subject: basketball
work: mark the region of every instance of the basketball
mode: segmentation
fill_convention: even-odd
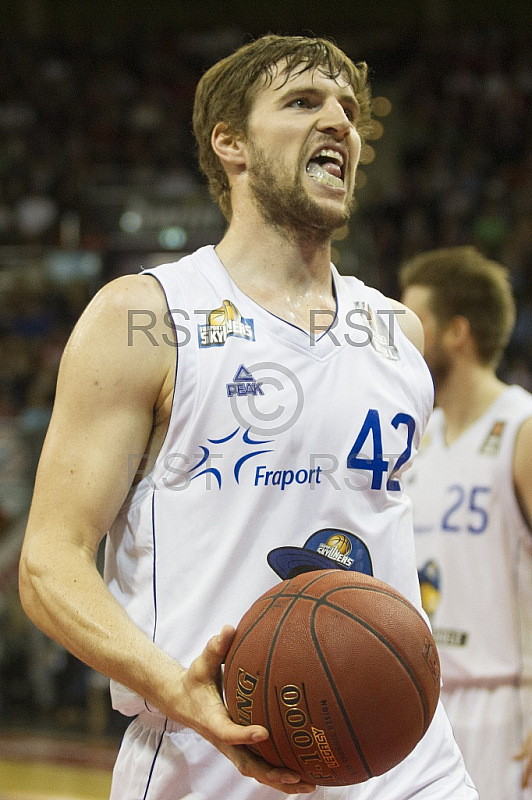
[[[440,670],[437,649],[429,629],[419,612],[394,588],[366,574],[333,569],[308,572],[279,583],[260,597],[242,617],[226,659],[223,678],[225,700],[232,719],[239,724],[260,724],[267,728],[271,738],[250,748],[273,766],[290,768],[312,783],[328,786],[353,785],[385,772],[403,760],[423,737],[434,715],[440,692]]]

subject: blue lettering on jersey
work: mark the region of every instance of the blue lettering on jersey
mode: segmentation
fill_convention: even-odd
[[[238,369],[233,379],[233,382],[226,384],[227,392],[228,397],[238,396],[259,395],[263,395],[262,382],[254,380],[253,376],[242,363]]]
[[[321,483],[321,466],[309,470],[305,469],[268,470],[265,465],[256,466],[254,485],[277,487],[283,492],[287,486],[298,484],[306,484],[315,485]]]
[[[384,452],[381,420],[378,409],[369,409],[356,439],[347,457],[347,469],[370,472],[372,476],[371,489],[378,490],[382,489],[383,476],[389,472],[390,461],[384,458],[384,455],[394,455]],[[415,431],[415,420],[407,413],[397,413],[391,421],[390,425],[398,431],[400,427],[406,429],[406,445],[392,468],[386,484],[387,491],[401,491],[401,484],[395,477],[399,471],[411,458],[413,439]],[[366,441],[370,442],[373,450],[373,458],[366,457],[361,450],[366,445]]]
[[[476,535],[481,534],[487,529],[489,521],[489,500],[492,488],[488,486],[474,486],[468,489],[458,483],[448,487],[447,492],[450,496],[450,504],[442,518],[441,527],[443,532],[450,533],[459,533],[466,532]]]

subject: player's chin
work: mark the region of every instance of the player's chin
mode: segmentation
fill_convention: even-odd
[[[344,225],[351,215],[353,208],[353,194],[350,188],[330,186],[318,183],[314,180],[315,186],[308,191],[311,199],[317,209],[319,208],[324,214],[332,219],[337,219],[338,221],[334,227],[340,228]]]
[[[328,228],[332,235],[337,230],[343,227],[348,221],[351,213],[350,206],[346,199],[341,202],[326,199],[324,200],[315,202],[315,206],[319,213],[316,218],[316,222],[320,221],[324,229]]]

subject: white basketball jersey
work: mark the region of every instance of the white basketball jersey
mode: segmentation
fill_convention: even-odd
[[[152,472],[132,489],[108,536],[105,575],[109,588],[135,622],[153,641],[187,667],[224,623],[236,624],[255,599],[278,581],[305,569],[332,568],[365,571],[396,587],[420,609],[421,605],[415,563],[410,501],[402,491],[402,476],[416,453],[432,407],[432,383],[423,358],[402,332],[388,300],[355,278],[343,278],[332,267],[338,312],[327,330],[323,315],[315,317],[320,329],[309,334],[266,311],[236,287],[211,246],[179,261],[150,270],[165,292],[178,345],[174,401],[168,432]],[[126,715],[143,710],[145,702],[115,683],[112,702]],[[156,346],[171,346],[171,336]]]
[[[532,535],[524,521],[514,491],[512,465],[516,435],[523,421],[532,415],[532,396],[520,387],[513,386],[504,390],[482,417],[449,446],[444,443],[444,416],[440,408],[434,411],[414,467],[406,478],[405,489],[413,499],[416,553],[424,607],[431,619],[440,654],[444,687],[475,685],[488,686],[530,679],[532,672]]]

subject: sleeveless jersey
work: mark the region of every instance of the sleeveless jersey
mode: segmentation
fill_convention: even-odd
[[[364,571],[394,586],[420,609],[410,501],[402,490],[402,476],[415,455],[433,405],[432,382],[423,358],[402,332],[388,300],[355,278],[344,278],[332,267],[337,308],[335,316],[318,315],[310,334],[266,311],[237,288],[210,245],[176,262],[145,271],[159,281],[165,293],[177,344],[177,368],[172,411],[167,434],[151,473],[132,489],[107,538],[105,576],[108,587],[133,620],[153,641],[187,667],[211,637],[226,623],[235,624],[256,598],[279,581],[304,569],[333,568]],[[113,704],[127,715],[144,710],[144,700],[113,683]],[[153,346],[173,346],[169,336]],[[138,329],[131,335],[148,335]]]
[[[457,686],[491,686],[530,680],[532,672],[532,535],[523,518],[514,491],[512,467],[516,436],[521,425],[532,413],[532,396],[519,386],[506,388],[484,414],[449,447],[444,442],[444,415],[440,408],[435,410],[422,443],[419,456],[405,481],[405,489],[413,500],[416,553],[424,608],[431,619],[440,654],[444,688],[451,689]]]

